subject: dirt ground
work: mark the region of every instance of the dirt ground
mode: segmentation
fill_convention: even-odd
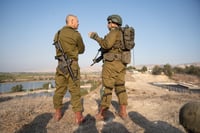
[[[118,116],[118,112],[119,108],[116,95],[113,92],[113,97],[112,104],[109,110],[106,114],[106,119],[103,121],[96,121],[93,116],[97,113],[99,101],[99,88],[91,92],[87,95],[83,97],[83,102],[84,110],[83,114],[85,117],[85,122],[79,126],[75,124],[74,119],[74,114],[71,107],[69,98],[63,98],[63,112],[64,113],[63,117],[59,122],[55,122],[53,118],[54,111],[52,101],[52,95],[48,95],[36,96],[32,95],[28,96],[3,96],[3,94],[0,95],[0,132],[3,133],[185,133],[184,129],[179,123],[179,110],[181,106],[188,102],[200,100],[200,94],[180,93],[173,91],[154,86],[150,83],[155,82],[174,82],[163,75],[155,76],[148,74],[143,74],[139,73],[137,74],[127,73],[126,80],[126,85],[128,96],[128,101],[127,112],[129,117],[127,120],[123,120]]]

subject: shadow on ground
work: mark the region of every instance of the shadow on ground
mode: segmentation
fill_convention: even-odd
[[[104,112],[104,122],[112,122],[114,118],[115,119],[115,116],[113,112],[111,112],[110,110],[107,110]],[[98,106],[98,111],[100,111],[100,102],[102,101],[99,99],[96,100]],[[111,101],[114,102],[114,104],[117,104],[117,102],[114,101]],[[114,107],[116,109],[117,107]],[[112,103],[113,104],[113,103]],[[117,111],[117,110],[116,111]]]
[[[9,100],[13,99],[13,97],[0,97],[0,102],[5,102]]]
[[[183,133],[182,131],[175,127],[174,127],[166,122],[160,121],[150,121],[143,116],[137,112],[131,111],[133,112],[129,112],[128,114],[130,118],[133,122],[139,126],[144,129],[144,133]]]
[[[116,122],[111,122],[107,123],[104,125],[102,130],[101,133],[130,133],[126,128],[125,126],[120,123]]]
[[[18,133],[47,133],[47,131],[46,127],[48,123],[50,120],[51,118],[52,120],[52,114],[50,113],[46,113],[39,115],[30,123],[25,125],[18,131],[15,132]]]
[[[78,129],[73,132],[75,133],[98,133],[98,131],[96,127],[96,121],[94,117],[89,114],[85,117],[85,118],[83,123],[79,125]]]
[[[112,100],[111,103],[113,107],[114,107],[116,112],[118,113],[120,109],[119,110],[119,105],[117,101]]]
[[[19,130],[15,132],[17,133],[47,133],[47,129],[46,127],[49,122],[53,117],[52,113],[43,113],[45,114],[41,114],[36,117],[35,118],[31,123],[27,124],[26,124]],[[69,101],[63,104],[62,112],[62,115],[64,115],[64,112],[67,110],[70,103],[70,101]]]
[[[64,115],[65,111],[69,108],[70,102],[71,101],[66,101],[68,102],[64,103],[61,111],[62,111],[62,117]]]

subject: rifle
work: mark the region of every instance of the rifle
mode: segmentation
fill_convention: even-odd
[[[89,66],[92,66],[96,63],[100,62],[103,58],[103,54],[107,52],[109,50],[106,50],[101,47],[102,48],[99,48],[97,53],[93,60],[93,63]],[[100,51],[101,53],[101,54],[97,59],[97,57],[99,54]]]
[[[59,56],[55,56],[55,59],[57,59],[63,63],[59,64],[59,67],[61,71],[65,74],[67,74],[69,71],[70,76],[74,82],[76,79],[77,81],[76,77],[75,77],[73,72],[71,66],[73,60],[68,58],[66,54],[65,54],[63,49],[61,45],[58,41],[54,42],[53,45],[55,45],[56,49],[57,49],[63,54]],[[67,72],[66,69],[65,68],[67,68]]]

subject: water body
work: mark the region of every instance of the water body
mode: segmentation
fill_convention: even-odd
[[[11,88],[17,85],[21,85],[20,84],[24,87],[21,89],[25,90],[29,90],[33,89],[42,88],[45,83],[51,83],[52,86],[55,87],[55,80],[50,80],[48,81],[34,81],[18,82],[4,83],[0,83],[0,93],[9,92],[11,91]]]

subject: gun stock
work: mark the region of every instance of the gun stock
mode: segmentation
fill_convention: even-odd
[[[92,66],[97,63],[101,61],[103,59],[103,55],[99,56],[98,58],[94,58],[93,61],[93,63],[89,66]]]
[[[98,51],[96,55],[93,60],[93,63],[89,66],[92,66],[96,63],[100,62],[103,58],[104,53],[108,52],[108,50],[104,49],[101,47],[98,49]],[[100,51],[101,53],[101,54],[97,59],[97,57]]]
[[[66,54],[65,54],[63,49],[60,43],[56,41],[56,42],[53,43],[54,46],[55,44],[56,49],[61,50],[59,51],[63,54],[62,55],[58,57],[56,55],[55,59],[57,59],[63,63],[59,64],[59,69],[65,74],[67,74],[69,71],[70,77],[71,77],[73,81],[77,80],[75,77],[71,67],[72,61],[72,59],[69,59]],[[67,67],[67,72],[66,70]]]

